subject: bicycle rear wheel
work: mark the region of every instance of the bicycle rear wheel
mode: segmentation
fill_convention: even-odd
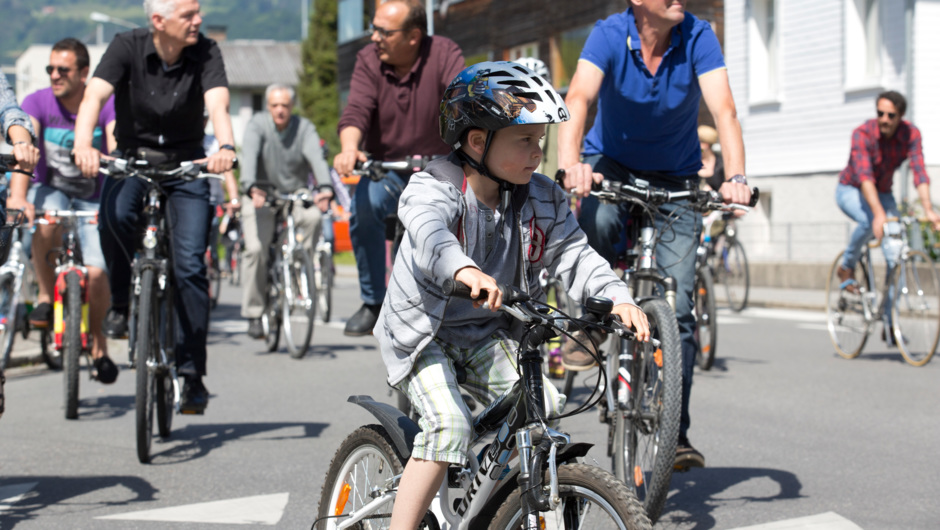
[[[696,283],[694,295],[694,305],[696,317],[696,338],[699,346],[696,357],[697,363],[701,369],[706,371],[712,368],[714,362],[717,342],[717,319],[714,283],[711,274],[706,266],[696,266]]]
[[[652,522],[657,520],[664,506],[674,465],[679,428],[681,403],[682,369],[681,347],[675,314],[663,299],[649,299],[639,305],[649,319],[652,337],[661,341],[660,348],[654,351],[651,345],[627,341],[614,335],[611,354],[626,351],[633,360],[626,368],[632,379],[627,398],[619,403],[619,409],[612,414],[613,460],[613,473],[634,492]],[[618,377],[616,384],[622,384]]]
[[[282,270],[286,269],[284,273],[285,279],[285,288],[282,298],[282,324],[289,354],[292,358],[297,359],[303,358],[309,346],[313,331],[317,297],[313,279],[313,265],[309,252],[301,251],[294,255],[294,259],[285,267],[282,261]]]
[[[746,255],[743,247],[736,237],[730,238],[724,236],[725,245],[719,249],[718,266],[721,271],[721,282],[724,284],[730,308],[736,312],[740,312],[746,307],[749,293],[749,269]]]
[[[207,268],[207,272],[209,283],[209,291],[210,309],[217,308],[221,289],[221,273],[214,262]]]
[[[836,257],[831,266],[826,288],[827,326],[831,341],[838,354],[844,358],[851,359],[859,356],[867,341],[871,324],[872,312],[875,308],[873,286],[868,277],[868,258],[864,253],[855,268],[861,273],[857,280],[855,293],[842,287],[837,271],[842,263],[844,251]]]
[[[261,319],[266,351],[273,352],[278,349],[281,330],[281,315],[279,310],[280,290],[277,285],[280,280],[276,278],[269,276],[269,284],[267,297]]]
[[[149,463],[153,429],[155,386],[155,377],[150,365],[156,353],[157,314],[153,296],[154,292],[154,270],[146,269],[141,273],[140,282],[141,289],[137,304],[137,328],[135,349],[136,365],[136,395],[135,399],[136,421],[136,437],[138,458],[141,463]]]
[[[324,248],[318,249],[316,253],[317,259],[315,273],[315,283],[318,305],[320,316],[323,322],[329,322],[331,317],[332,295],[332,290],[334,279],[334,265],[332,249],[330,243],[324,243]]]
[[[77,272],[73,270],[66,274],[65,281],[66,281],[62,321],[65,326],[62,339],[63,341],[64,379],[65,415],[66,419],[77,419],[78,415],[80,358],[82,350],[81,334],[82,314],[82,301],[81,282]]]
[[[17,328],[18,318],[18,296],[14,293],[13,289],[15,281],[12,273],[8,273],[0,276],[0,349],[0,370],[6,369],[8,365]]]
[[[912,250],[899,264],[895,273],[891,314],[895,341],[905,360],[911,365],[922,366],[929,362],[936,350],[940,336],[940,282],[936,268],[930,258],[922,251]]]

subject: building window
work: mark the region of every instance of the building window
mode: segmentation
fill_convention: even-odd
[[[339,0],[338,7],[337,40],[341,43],[356,39],[368,33],[371,22],[371,7],[373,4],[373,0]]]
[[[775,0],[751,0],[749,4],[748,25],[748,45],[749,57],[748,72],[749,78],[748,93],[749,101],[752,105],[762,103],[777,101],[778,41],[778,34],[776,6]]]
[[[261,111],[265,109],[264,96],[262,93],[251,93],[252,108],[253,114]]]
[[[880,84],[881,66],[882,30],[880,12],[880,0],[845,0],[845,46],[844,53],[845,75],[845,83],[847,88],[863,88],[876,86]]]

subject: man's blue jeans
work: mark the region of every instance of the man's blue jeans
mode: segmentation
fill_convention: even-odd
[[[698,348],[694,333],[696,324],[693,312],[696,251],[701,233],[701,214],[686,208],[688,201],[681,201],[661,205],[653,223],[660,237],[656,247],[655,262],[661,273],[674,277],[677,283],[676,315],[679,327],[682,353],[682,403],[680,425],[680,436],[686,437],[690,422],[689,405],[696,355]],[[601,204],[595,197],[588,197],[582,200],[579,222],[587,237],[590,245],[613,265],[617,255],[615,248],[622,236],[629,207],[624,205]],[[607,179],[633,183],[637,177],[627,168],[607,157],[596,155],[584,159]],[[651,182],[652,186],[660,187],[673,191],[685,191],[684,182],[671,182],[665,179]]]
[[[873,214],[860,189],[853,186],[839,183],[836,189],[836,202],[840,209],[849,217],[858,223],[856,227],[850,236],[848,245],[845,251],[842,265],[849,269],[854,269],[860,257],[862,246],[868,242],[873,236],[872,225]],[[879,193],[878,197],[888,217],[895,216],[900,216],[895,198],[892,193]],[[887,265],[894,267],[893,258],[888,251],[885,255],[887,260],[893,260]],[[883,245],[887,239],[882,238]]]
[[[358,270],[361,298],[365,304],[378,305],[383,302],[386,291],[386,241],[385,237],[386,217],[397,212],[398,202],[406,182],[394,172],[388,172],[383,180],[375,182],[364,176],[356,187],[351,206],[350,237]]]
[[[206,375],[206,346],[209,312],[208,281],[204,256],[207,248],[210,217],[208,180],[200,179],[188,182],[177,180],[167,182],[162,185],[167,194],[167,200],[163,206],[170,233],[170,247],[173,254],[174,276],[177,289],[175,304],[177,319],[177,369],[181,376]],[[132,178],[118,180],[107,178],[102,188],[99,231],[102,247],[109,270],[113,307],[126,308],[129,304],[131,273],[131,261],[140,239],[141,225],[144,221],[142,202],[147,192],[147,184],[141,180]]]

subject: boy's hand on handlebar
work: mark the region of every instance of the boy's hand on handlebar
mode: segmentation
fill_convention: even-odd
[[[13,146],[13,154],[16,159],[18,168],[24,171],[32,172],[39,160],[40,153],[39,149],[30,143],[16,142]]]
[[[100,166],[101,152],[93,147],[75,147],[72,152],[73,163],[81,170],[82,174],[85,178],[96,178],[99,172]]]
[[[587,197],[595,184],[600,184],[603,180],[603,175],[595,172],[589,164],[579,163],[565,169],[564,190],[573,190],[576,196],[581,197]]]
[[[612,313],[619,316],[624,326],[635,330],[637,340],[643,342],[648,342],[650,339],[650,330],[648,320],[645,314],[638,306],[631,304],[619,304],[613,307]]]
[[[349,151],[343,151],[337,154],[334,158],[333,165],[337,172],[342,176],[346,176],[351,175],[356,166],[357,162],[365,163],[368,159],[362,151],[356,150],[351,150]]]
[[[489,303],[489,309],[495,312],[500,308],[502,301],[502,293],[499,289],[495,279],[474,267],[464,267],[456,273],[454,279],[459,282],[463,283],[471,289],[471,296],[474,298],[473,303],[474,308],[479,308],[485,303]],[[486,297],[481,298],[481,291],[485,291]]]
[[[747,205],[750,203],[752,194],[751,189],[747,184],[737,182],[725,181],[719,189],[725,203]],[[745,212],[739,210],[734,213],[737,216],[743,215]]]

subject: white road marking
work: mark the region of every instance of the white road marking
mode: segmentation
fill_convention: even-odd
[[[206,523],[260,525],[276,525],[282,517],[288,501],[289,493],[272,494],[195,504],[97,517],[97,519],[176,522],[187,523]]]
[[[8,510],[20,500],[38,484],[38,482],[31,482],[29,483],[14,484],[5,486],[0,486],[0,514]]]
[[[247,319],[229,319],[225,320],[214,320],[210,322],[209,329],[209,333],[224,333],[228,334],[247,333],[248,325]],[[333,320],[325,324],[320,318],[315,319],[315,326],[325,326],[334,329],[345,329],[345,320],[341,321]]]
[[[740,527],[732,530],[862,530],[861,527],[833,512],[827,512],[825,513],[811,516],[768,523],[745,527]]]
[[[749,308],[742,312],[737,314],[732,314],[719,312],[717,319],[719,323],[733,323],[737,324],[742,323],[754,318],[794,321],[813,322],[825,322],[826,318],[825,312],[817,311],[800,310],[771,308]]]

